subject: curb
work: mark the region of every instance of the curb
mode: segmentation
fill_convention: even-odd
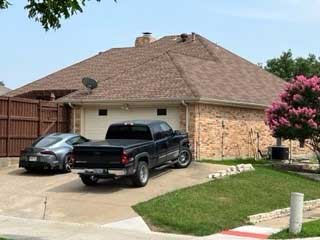
[[[261,222],[278,218],[283,217],[289,216],[290,214],[290,208],[285,208],[281,209],[278,209],[270,212],[257,214],[249,216],[248,217],[250,223],[255,224]],[[320,199],[316,199],[316,200],[305,201],[304,204],[304,211],[309,211],[320,207]]]
[[[245,172],[253,171],[255,170],[252,164],[237,164],[239,165],[229,167],[225,170],[221,170],[208,175],[208,178],[211,179],[220,179],[229,176],[240,174],[240,173]]]

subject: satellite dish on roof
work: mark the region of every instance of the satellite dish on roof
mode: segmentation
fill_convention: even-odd
[[[95,89],[96,87],[97,89],[98,84],[96,80],[93,79],[88,77],[84,77],[82,80],[83,85],[91,92],[91,90]]]

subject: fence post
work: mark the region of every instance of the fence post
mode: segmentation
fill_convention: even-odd
[[[60,113],[59,115],[60,107],[58,102],[57,104],[57,115],[55,116],[57,116],[56,131],[56,132],[60,132],[59,128],[59,124],[60,118],[59,120],[60,116]]]
[[[7,136],[5,137],[7,137],[6,146],[6,155],[8,158],[10,154],[9,153],[10,147],[9,149],[10,141],[10,108],[11,102],[10,98],[8,98],[7,103],[7,133],[6,131]]]
[[[42,104],[41,100],[39,100],[39,104],[38,107],[39,105],[38,110],[39,108],[38,113],[38,137],[42,135],[41,132],[42,134]]]
[[[290,213],[290,221],[289,232],[295,234],[297,234],[301,232],[302,228],[303,210],[304,202],[304,194],[300,193],[296,193],[295,192],[291,193]]]

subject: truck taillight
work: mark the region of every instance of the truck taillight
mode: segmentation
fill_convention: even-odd
[[[123,164],[127,164],[129,161],[129,157],[127,153],[123,151],[121,157],[121,163]]]

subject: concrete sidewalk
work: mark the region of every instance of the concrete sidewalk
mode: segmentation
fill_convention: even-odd
[[[69,240],[103,240],[107,239],[118,240],[155,240],[194,239],[197,237],[171,234],[155,233],[149,233],[134,231],[110,228],[97,225],[89,224],[68,223],[44,220],[28,219],[18,218],[14,217],[0,216],[0,235],[11,239],[36,240],[62,240],[60,239]]]
[[[110,224],[102,226],[101,225],[89,224],[69,223],[45,220],[27,219],[13,217],[3,216],[0,215],[0,232],[1,236],[16,240],[56,240],[60,239],[69,240],[104,240],[106,239],[119,240],[178,240],[182,239],[189,240],[240,240],[249,239],[253,240],[266,238],[273,233],[274,233],[280,230],[276,229],[251,226],[245,226],[204,237],[199,237],[183,235],[151,232],[149,229],[141,229],[140,226],[135,225],[135,222],[130,220],[125,221],[121,221],[121,225],[119,228],[119,223],[114,225]],[[137,226],[131,229],[126,229],[124,225],[126,223]]]

